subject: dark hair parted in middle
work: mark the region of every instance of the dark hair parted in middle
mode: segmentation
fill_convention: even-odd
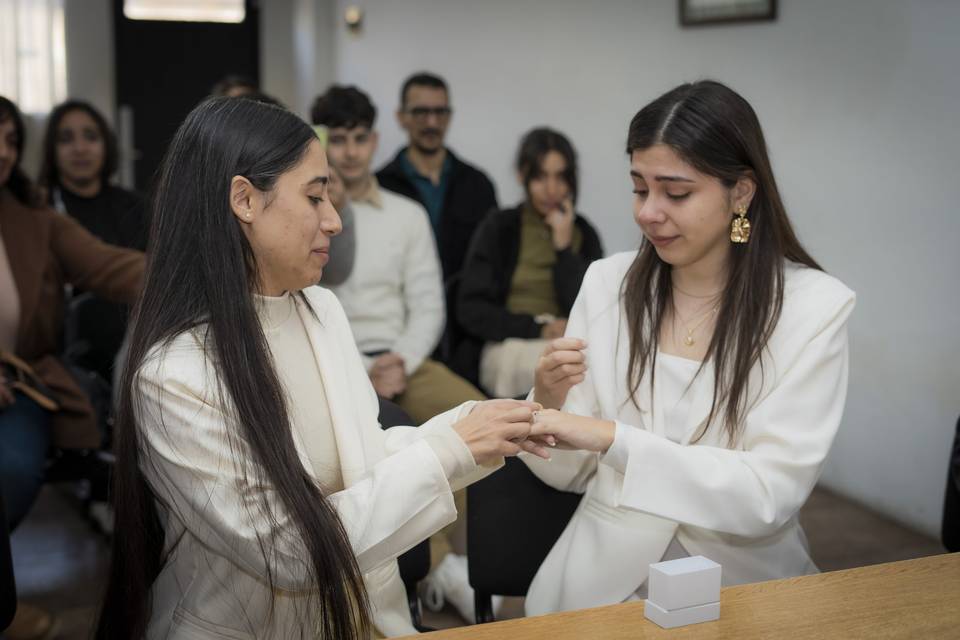
[[[60,172],[57,163],[57,145],[60,139],[60,127],[63,120],[68,114],[74,111],[80,111],[85,113],[94,121],[104,145],[104,158],[100,173],[101,183],[106,186],[116,170],[118,161],[118,147],[115,135],[107,123],[103,115],[90,103],[78,100],[68,100],[55,107],[48,119],[43,144],[43,157],[39,181],[42,186],[49,189],[58,185],[60,181]]]
[[[333,85],[323,94],[316,98],[311,108],[311,120],[313,124],[326,126],[330,128],[341,128],[351,129],[361,126],[372,129],[376,120],[377,110],[366,93],[354,86]]]
[[[533,129],[526,134],[521,141],[516,160],[516,168],[522,179],[525,188],[529,188],[529,183],[540,176],[542,172],[542,164],[545,157],[549,152],[554,151],[562,156],[566,165],[563,174],[564,180],[569,188],[572,200],[576,202],[578,191],[578,168],[576,152],[567,137],[555,130],[544,127]]]
[[[776,184],[759,120],[749,102],[725,85],[711,80],[678,86],[641,109],[630,123],[626,148],[628,154],[664,144],[700,173],[715,177],[730,189],[744,176],[753,179],[757,189],[747,212],[752,228],[750,242],[732,245],[727,285],[721,295],[714,333],[700,369],[713,359],[715,377],[713,398],[707,426],[719,415],[731,443],[742,432],[742,419],[746,410],[749,373],[758,361],[778,322],[783,302],[784,264],[786,259],[819,270],[819,266],[801,245],[789,221]],[[672,305],[672,266],[661,260],[651,242],[644,242],[625,279],[623,294],[631,346],[628,369],[628,384],[635,396],[645,369],[653,372],[664,312]]]
[[[150,617],[150,589],[165,564],[164,533],[157,506],[157,497],[142,470],[156,464],[141,432],[138,385],[140,369],[176,337],[194,328],[213,369],[224,419],[230,421],[229,444],[242,473],[250,484],[274,488],[250,506],[250,516],[269,524],[269,533],[258,536],[257,543],[267,569],[267,586],[276,587],[271,565],[284,536],[297,535],[309,552],[302,559],[302,570],[316,589],[309,606],[301,609],[301,627],[320,637],[341,640],[370,636],[368,604],[361,574],[338,514],[302,464],[296,450],[285,396],[252,298],[259,280],[255,253],[230,208],[231,178],[243,175],[258,190],[270,193],[280,176],[297,166],[316,136],[308,125],[289,111],[252,100],[215,97],[195,107],[178,130],[161,166],[152,207],[151,247],[142,296],[134,312],[132,335],[121,382],[117,429],[117,462],[114,478],[118,536],[114,537],[110,578],[97,632],[97,638],[142,638]],[[164,504],[164,509],[176,512],[176,505]]]
[[[401,108],[405,108],[407,101],[407,95],[410,88],[416,86],[422,86],[444,90],[449,98],[449,91],[447,83],[438,75],[426,71],[416,73],[408,77],[402,85],[400,95],[400,104]]]

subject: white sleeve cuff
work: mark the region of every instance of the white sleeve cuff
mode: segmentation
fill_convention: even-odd
[[[621,473],[625,474],[629,455],[629,430],[633,428],[616,420],[616,429],[613,443],[605,454],[600,457],[600,462],[609,466]]]
[[[441,429],[424,437],[425,441],[429,444],[440,461],[448,481],[452,484],[458,479],[476,471],[477,464],[470,450],[460,436],[451,429]]]

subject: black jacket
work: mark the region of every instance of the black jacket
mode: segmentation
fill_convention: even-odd
[[[476,229],[486,214],[498,208],[493,184],[483,172],[461,160],[447,149],[451,162],[451,172],[439,223],[437,243],[445,283],[460,271],[472,237]],[[401,158],[406,151],[406,146],[386,165],[375,174],[381,187],[403,195],[423,204],[416,186],[410,181],[402,169]]]
[[[479,358],[484,342],[514,338],[536,339],[541,336],[541,328],[532,315],[511,313],[505,308],[519,256],[521,237],[521,207],[491,213],[479,227],[471,244],[457,287],[457,318],[462,337],[454,352],[452,367],[461,375],[476,383],[479,376]],[[574,222],[582,236],[580,251],[575,253],[572,248],[558,252],[553,274],[555,293],[562,317],[567,317],[574,303],[587,268],[591,262],[602,257],[603,253],[599,236],[585,218],[578,214]]]

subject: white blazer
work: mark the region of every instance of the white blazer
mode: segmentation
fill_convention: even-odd
[[[711,405],[714,375],[709,361],[690,391],[694,394],[681,444],[666,439],[662,403],[652,402],[649,373],[641,381],[634,406],[627,387],[629,336],[621,302],[621,284],[636,255],[635,250],[592,263],[569,318],[566,335],[587,339],[587,380],[570,390],[564,411],[617,421],[615,441],[606,455],[560,451],[549,462],[524,455],[524,460],[539,478],[557,489],[585,493],[577,511],[535,576],[525,602],[528,615],[620,603],[646,582],[649,564],[660,560],[674,536],[691,555],[703,555],[721,564],[724,585],[753,582],[817,572],[796,515],[815,485],[841,420],[848,378],[847,320],[855,304],[855,294],[832,276],[790,263],[786,265],[782,313],[759,366],[752,371],[743,435],[730,446],[717,419],[696,444],[689,441],[703,428]]]
[[[276,503],[278,527],[272,531],[266,519],[250,513],[264,496],[271,501],[275,488],[243,475],[234,461],[247,454],[245,446],[232,452],[227,433],[237,427],[225,416],[215,392],[216,372],[198,340],[202,327],[176,337],[167,348],[155,348],[140,370],[137,383],[143,446],[148,456],[140,465],[152,489],[170,508],[159,507],[171,556],[154,585],[148,638],[235,639],[302,637],[295,615],[316,585],[310,582],[303,563],[308,554],[302,539],[293,533],[284,509]],[[344,313],[333,294],[316,286],[304,291],[318,320],[298,297],[296,303],[321,370],[336,439],[345,490],[326,496],[339,515],[359,563],[371,601],[374,625],[387,636],[413,633],[404,589],[395,558],[457,518],[452,492],[494,470],[460,462],[450,482],[434,448],[450,440],[445,431],[472,407],[472,402],[440,415],[418,428],[398,427],[383,432],[378,423],[378,401],[361,361]],[[276,536],[267,564],[256,537]],[[304,444],[294,433],[300,459],[307,472],[313,474]],[[272,594],[266,585],[268,569],[277,588]]]

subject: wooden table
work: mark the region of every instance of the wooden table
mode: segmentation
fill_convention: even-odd
[[[723,588],[721,594],[721,618],[717,621],[665,630],[644,618],[642,601],[440,631],[418,636],[424,640],[487,639],[530,640],[639,639],[677,637],[694,639],[773,638],[781,639],[808,638],[838,639],[853,638],[960,638],[960,553],[956,553],[815,575]]]

